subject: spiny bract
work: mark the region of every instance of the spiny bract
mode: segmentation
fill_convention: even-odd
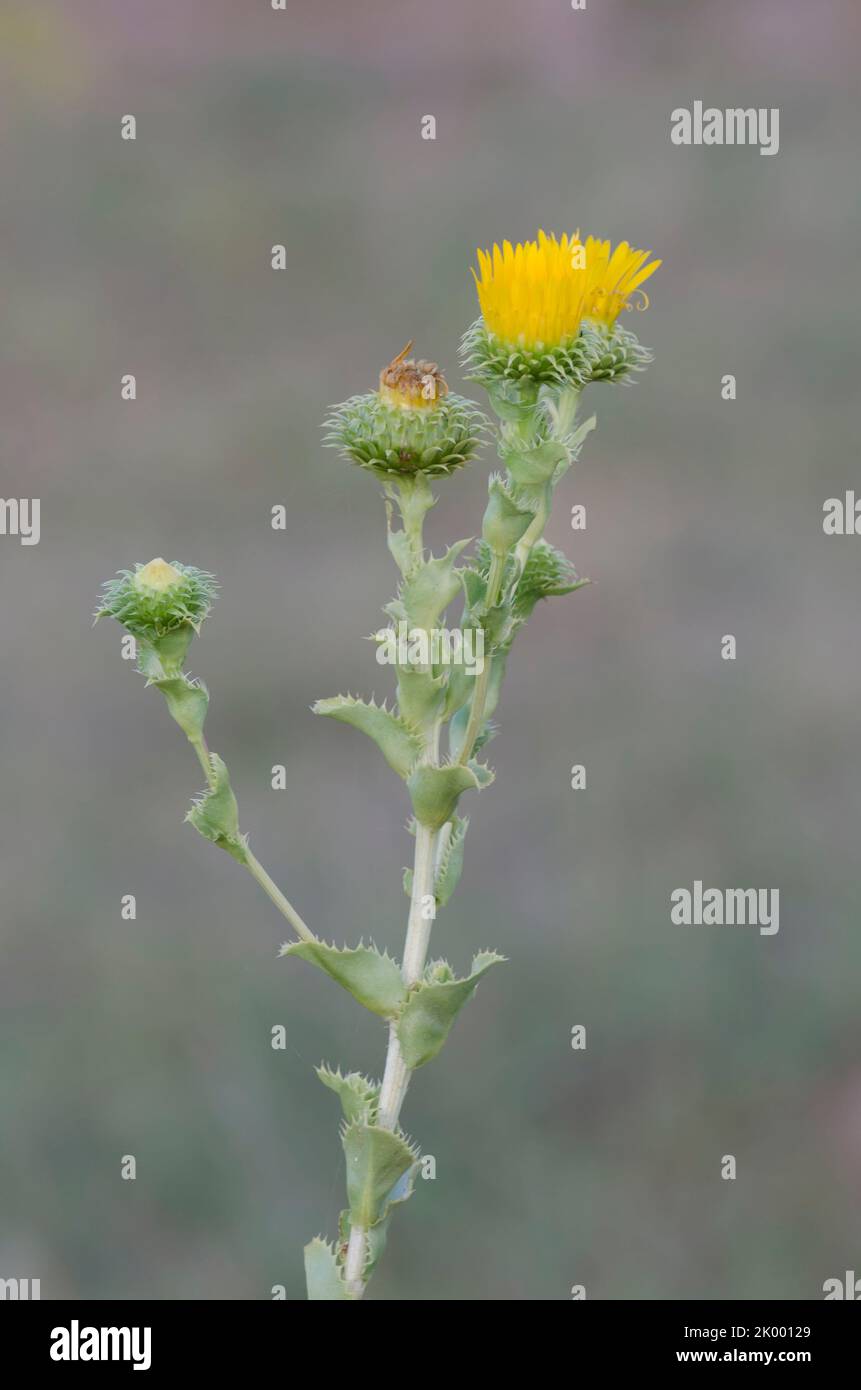
[[[198,631],[210,610],[218,588],[211,574],[175,561],[169,564],[159,557],[145,565],[137,564],[133,570],[120,571],[117,577],[105,583],[95,617],[113,616],[134,636],[151,641],[164,636],[186,625]]]

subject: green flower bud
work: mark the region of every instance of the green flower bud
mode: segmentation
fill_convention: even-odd
[[[532,547],[513,599],[513,613],[516,621],[525,621],[541,599],[570,593],[590,582],[579,579],[572,564],[564,554],[542,538]]]
[[[105,584],[95,619],[111,615],[145,645],[140,660],[141,669],[152,679],[173,675],[181,671],[190,641],[209,613],[216,590],[215,580],[210,574],[178,562],[168,563],[159,557],[145,565],[137,564],[134,571],[121,571],[116,578]]]
[[[444,476],[463,466],[478,450],[487,421],[480,410],[468,399],[451,393],[436,363],[404,359],[410,344],[381,373],[378,391],[353,397],[334,407],[326,423],[325,444],[338,449],[346,458],[387,481],[420,473],[429,476]]]

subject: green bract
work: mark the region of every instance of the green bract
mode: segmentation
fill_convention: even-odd
[[[121,570],[117,577],[104,585],[96,617],[113,616],[134,636],[151,642],[187,626],[198,632],[210,610],[218,588],[214,578],[210,573],[175,562],[168,563],[159,558],[146,565],[136,564],[134,570]]]
[[[384,479],[421,473],[431,476],[443,476],[461,467],[474,456],[481,442],[487,419],[469,399],[450,393],[434,404],[425,406],[405,406],[390,404],[374,392],[353,397],[335,407],[327,421],[326,445],[338,448],[344,457]]]
[[[512,600],[512,613],[518,623],[525,622],[541,599],[568,594],[588,584],[590,580],[579,578],[570,560],[558,549],[542,539],[534,543],[529,555],[523,572],[516,585]],[[492,552],[483,541],[479,546],[476,561],[477,570],[486,577],[490,571]]]
[[[582,388],[593,382],[622,380],[632,372],[642,370],[651,359],[651,354],[640,345],[635,335],[617,323],[610,329],[590,321],[584,321],[576,334],[561,344],[550,347],[538,346],[529,348],[505,343],[488,330],[480,317],[471,326],[462,339],[461,355],[467,378],[482,384],[492,393],[502,383],[530,382],[551,387],[572,386]],[[517,418],[505,412],[506,401],[502,396],[500,418]]]

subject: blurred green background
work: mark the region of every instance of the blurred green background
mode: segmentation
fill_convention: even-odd
[[[462,968],[485,945],[511,957],[464,1012],[442,1057],[414,1079],[404,1123],[438,1165],[397,1220],[372,1298],[556,1301],[582,1282],[590,1299],[821,1298],[823,1281],[860,1261],[861,1127],[857,601],[861,540],[822,535],[822,502],[857,484],[858,8],[848,0],[592,0],[577,14],[566,0],[362,0],[271,9],[267,0],[5,2],[0,4],[3,217],[2,495],[42,498],[41,544],[0,538],[2,597],[0,1080],[0,1277],[41,1277],[43,1298],[265,1299],[275,1283],[302,1299],[301,1245],[319,1230],[333,1235],[344,1189],[335,1100],[312,1075],[320,1058],[378,1074],[385,1033],[321,974],[275,956],[284,925],[249,878],[181,823],[200,771],[159,698],[120,656],[120,628],[89,623],[100,581],[156,554],[216,570],[224,591],[191,663],[211,689],[210,742],[228,761],[255,850],[320,934],[400,948],[406,908],[400,877],[410,852],[404,792],[369,742],[309,713],[316,696],[388,690],[366,641],[395,582],[375,482],[319,447],[327,405],[366,388],[410,336],[460,384],[455,345],[476,309],[468,268],[478,244],[576,227],[651,248],[666,261],[649,286],[653,306],[633,324],[657,359],[634,389],[592,389],[600,427],[560,490],[550,533],[594,585],[540,608],[514,655],[491,752],[498,783],[474,805],[462,888],[435,928],[436,949]],[[670,145],[669,112],[694,102],[780,108],[780,153]],[[671,926],[668,894],[698,878],[711,885],[780,889],[781,932]],[[445,484],[428,529],[434,547],[478,529],[490,457]],[[566,520],[575,501],[587,505],[588,530],[573,535]],[[120,376],[137,375],[138,400],[120,401]],[[719,659],[722,634],[737,635],[737,662]],[[269,789],[274,763],[287,765],[289,791]],[[287,271],[268,268],[273,243],[287,245]],[[137,142],[120,140],[122,114],[137,116]],[[721,401],[720,378],[737,375],[738,401]],[[738,1180],[720,1180],[721,1155],[736,1155]],[[568,769],[583,762],[589,786],[573,793]],[[274,504],[288,506],[287,532],[269,528]],[[572,1025],[587,1026],[588,1050],[570,1050]],[[420,139],[422,115],[437,116],[437,141]],[[122,1155],[136,1155],[137,1181],[121,1181]],[[286,1025],[287,1051],[271,1050],[270,1028]],[[137,921],[120,919],[126,893],[137,895]]]

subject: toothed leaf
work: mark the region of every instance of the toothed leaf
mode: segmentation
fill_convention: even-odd
[[[352,1072],[345,1074],[323,1065],[315,1069],[316,1073],[321,1082],[339,1096],[344,1116],[347,1122],[373,1122],[380,1088],[358,1072]]]
[[[412,1069],[422,1066],[436,1056],[445,1042],[451,1027],[459,1011],[471,996],[484,973],[493,965],[506,959],[492,952],[481,952],[474,958],[470,975],[465,979],[442,981],[438,978],[423,981],[411,993],[398,1018],[397,1033],[405,1065]]]
[[[385,1251],[389,1225],[389,1213],[366,1231],[365,1261],[363,1275],[365,1282],[367,1282]],[[342,1248],[345,1252],[349,1242],[351,1230],[350,1213],[348,1209],[343,1209],[339,1215],[339,1234]]]
[[[597,417],[593,414],[565,439],[566,452],[565,456],[556,469],[553,479],[554,488],[577,458],[588,435],[597,427]]]
[[[441,558],[432,558],[421,565],[404,585],[400,597],[407,619],[411,626],[427,629],[434,627],[441,615],[460,590],[461,584],[459,573],[454,568],[455,561],[470,542],[466,539],[455,543]]]
[[[161,636],[146,638],[138,636],[138,669],[148,678],[148,682],[156,682],[163,678],[180,675],[192,639],[197,629],[189,622]]]
[[[483,785],[474,768],[454,764],[436,768],[422,764],[414,770],[407,782],[416,818],[422,824],[434,830],[441,828],[454,814],[460,795],[466,790]]]
[[[379,747],[390,767],[402,777],[406,778],[422,750],[422,738],[405,721],[382,707],[346,695],[317,701],[313,708],[315,713],[327,716],[355,727],[370,737]]]
[[[439,906],[445,906],[453,894],[459,882],[463,867],[465,838],[469,823],[468,819],[455,816],[447,845],[440,861],[435,880],[434,891],[436,901]]]
[[[506,454],[505,460],[514,483],[518,487],[536,487],[544,485],[550,481],[559,465],[567,460],[567,450],[563,445],[553,442],[546,442],[530,449],[520,450]]]
[[[467,610],[476,611],[483,605],[486,596],[488,575],[475,568],[469,567],[461,570],[460,574],[466,602]]]
[[[413,726],[421,726],[432,721],[439,713],[446,694],[446,681],[444,673],[435,678],[431,673],[401,666],[398,670],[398,706],[401,717]]]
[[[351,1301],[351,1295],[348,1293],[332,1246],[319,1237],[315,1237],[304,1248],[304,1256],[307,1292],[309,1301]]]
[[[405,996],[405,989],[398,966],[389,956],[382,954],[373,947],[338,948],[322,941],[310,942],[300,941],[283,946],[281,955],[295,955],[315,965],[328,974],[361,1004],[372,1012],[386,1018],[391,1017],[396,1013]]]
[[[489,498],[482,525],[482,539],[498,556],[505,556],[522,537],[534,519],[534,511],[519,507],[498,477],[490,479]]]
[[[351,1223],[366,1228],[371,1227],[384,1216],[396,1185],[417,1161],[417,1156],[401,1135],[376,1126],[351,1124],[343,1132],[342,1141],[346,1158],[347,1186]]]
[[[190,739],[197,740],[201,738],[208,708],[209,696],[204,684],[190,680],[187,676],[181,675],[176,677],[156,679],[152,682],[163,692],[170,714]]]
[[[217,754],[211,752],[210,759],[215,784],[201,795],[192,805],[185,818],[202,836],[225,850],[241,863],[246,861],[247,840],[240,834],[237,801],[231,787],[227,767]]]

